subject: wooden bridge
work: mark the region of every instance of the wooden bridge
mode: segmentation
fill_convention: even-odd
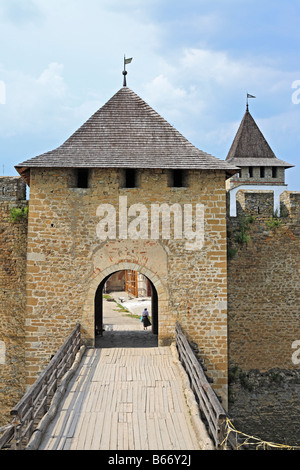
[[[0,430],[0,449],[33,450],[90,450],[94,449],[113,450],[197,450],[235,448],[231,438],[224,441],[226,430],[226,414],[208,382],[202,369],[178,323],[176,330],[176,342],[170,347],[128,348],[106,348],[86,349],[81,345],[80,324],[76,327],[49,365],[11,413],[14,418],[11,424]]]

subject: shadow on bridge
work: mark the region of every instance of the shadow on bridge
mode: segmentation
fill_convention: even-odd
[[[149,329],[149,331],[131,330],[107,330],[103,332],[103,336],[96,336],[95,344],[95,348],[152,348],[158,346],[158,336],[153,334]]]

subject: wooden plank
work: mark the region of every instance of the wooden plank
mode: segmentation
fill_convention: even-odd
[[[117,450],[123,450],[123,446],[124,432],[123,422],[118,421],[117,432]]]
[[[132,383],[128,383],[127,386],[127,402],[133,404],[133,385]]]
[[[111,425],[110,436],[109,449],[112,450],[118,450],[118,412],[114,411],[110,413],[111,419]]]
[[[87,433],[88,432],[89,424],[91,417],[92,416],[89,416],[92,414],[87,412],[82,415],[82,420],[80,429],[80,433],[77,434],[78,436],[77,450],[83,450],[85,449],[85,445]]]
[[[164,449],[159,423],[159,419],[157,414],[154,414],[153,417],[153,422],[155,431],[156,447],[159,450],[167,450],[169,449]]]
[[[102,386],[103,392],[103,393],[101,401],[101,405],[100,409],[103,411],[109,410],[109,406],[111,394],[112,392],[113,384],[108,385],[106,384]]]
[[[194,441],[193,430],[187,433],[187,428],[190,424],[181,384],[181,379],[174,366],[170,349],[166,348],[149,348],[126,350],[109,350],[109,354],[105,354],[100,350],[95,350],[95,354],[88,357],[90,362],[93,356],[93,365],[86,370],[86,377],[82,376],[76,386],[72,385],[72,398],[67,399],[72,408],[64,429],[62,415],[57,430],[61,427],[61,434],[57,440],[52,442],[52,446],[74,449],[138,450],[155,449],[168,450],[194,447]],[[67,405],[62,404],[62,409]]]
[[[147,392],[148,403],[148,407],[147,412],[151,413],[155,411],[155,403],[156,399],[154,391],[154,387],[150,386],[152,387],[148,387]]]
[[[102,411],[98,411],[95,413],[96,417],[96,418],[94,426],[94,431],[93,436],[90,447],[90,450],[99,450],[100,448],[100,444],[104,425],[105,413]]]
[[[128,427],[128,423],[125,416],[125,419],[123,423],[123,449],[121,449],[126,451],[129,450],[129,436]]]
[[[161,412],[164,410],[165,410],[163,402],[163,388],[161,384],[161,382],[156,381],[155,392],[155,411],[157,412]]]
[[[97,420],[98,415],[94,412],[90,412],[88,416],[88,420],[86,428],[86,436],[84,444],[84,450],[88,450],[91,449],[92,444],[95,433],[95,428]]]
[[[139,411],[137,412],[145,413],[146,409],[146,387],[142,384],[139,382],[138,381],[137,388],[137,398],[136,409]]]
[[[184,429],[181,422],[181,417],[180,413],[173,413],[171,416],[171,418],[174,424],[174,429],[176,430],[177,440],[180,444],[180,450],[187,450],[187,447],[189,447],[186,443],[186,438],[184,434]]]
[[[148,414],[146,422],[147,426],[147,432],[149,444],[149,449],[152,450],[159,450],[159,447],[157,443],[155,425],[154,420],[154,416],[153,413],[150,417]]]
[[[73,411],[72,411],[70,415],[69,425],[67,430],[66,437],[68,438],[72,438],[75,434],[76,428],[77,428],[80,416],[80,413]]]
[[[164,406],[172,413],[175,412],[174,399],[172,392],[171,386],[169,382],[168,381],[166,385],[163,389],[164,402]]]
[[[164,417],[158,416],[157,418],[160,431],[160,433],[162,441],[163,449],[168,449],[168,450],[172,449],[172,448],[167,427],[166,420]]]
[[[115,386],[113,387],[112,396],[111,394],[110,408],[111,412],[115,412],[117,411],[118,403],[118,395],[119,391],[115,384]]]
[[[141,438],[140,433],[139,420],[138,416],[140,415],[137,412],[133,411],[132,416],[133,435],[134,437],[134,449],[137,450],[143,450]]]
[[[181,450],[180,443],[177,439],[177,436],[173,421],[170,413],[167,413],[165,418],[166,422],[166,426],[168,431],[170,442],[170,446],[171,446],[169,450],[172,449],[172,450],[175,449]]]
[[[64,445],[63,451],[64,450],[68,451],[71,450],[72,440],[71,438],[70,438],[66,438]]]
[[[130,412],[131,413],[126,413],[127,430],[128,436],[128,450],[135,450],[134,443],[133,423],[132,418],[132,413]]]
[[[110,450],[110,438],[111,418],[111,412],[109,411],[105,411],[104,420],[104,424],[101,437],[100,450]]]
[[[4,449],[2,448],[9,444],[14,435],[14,427],[13,425],[9,425],[1,429],[4,431],[1,437],[0,442],[0,450]]]
[[[58,415],[58,419],[53,422],[52,426],[49,427],[48,432],[51,438],[58,437],[63,434],[64,429],[67,422],[69,418],[69,414],[67,410],[64,410]]]
[[[140,432],[140,436],[142,448],[144,450],[149,450],[149,444],[147,431],[146,418],[145,412],[144,412],[138,414],[138,424]]]

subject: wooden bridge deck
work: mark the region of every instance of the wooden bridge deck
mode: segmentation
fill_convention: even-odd
[[[70,383],[67,392],[58,412],[48,429],[39,448],[41,450],[189,450],[201,449],[192,425],[179,369],[173,358],[171,347],[149,347],[147,348],[113,348],[87,349],[80,366]]]

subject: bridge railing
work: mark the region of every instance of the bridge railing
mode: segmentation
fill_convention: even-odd
[[[189,378],[191,387],[197,399],[201,411],[204,416],[207,423],[208,431],[214,442],[215,447],[219,448],[224,440],[226,431],[226,425],[227,415],[206,377],[206,376],[200,364],[187,339],[182,330],[181,326],[177,322],[176,327],[176,342],[179,358]]]
[[[11,414],[14,418],[12,423],[0,429],[0,449],[9,448],[16,450],[21,450],[25,448],[35,430],[38,423],[48,410],[52,399],[58,387],[63,376],[71,366],[80,347],[81,339],[81,334],[80,325],[78,324],[56,354],[51,360],[46,368],[15,407],[11,410]]]

